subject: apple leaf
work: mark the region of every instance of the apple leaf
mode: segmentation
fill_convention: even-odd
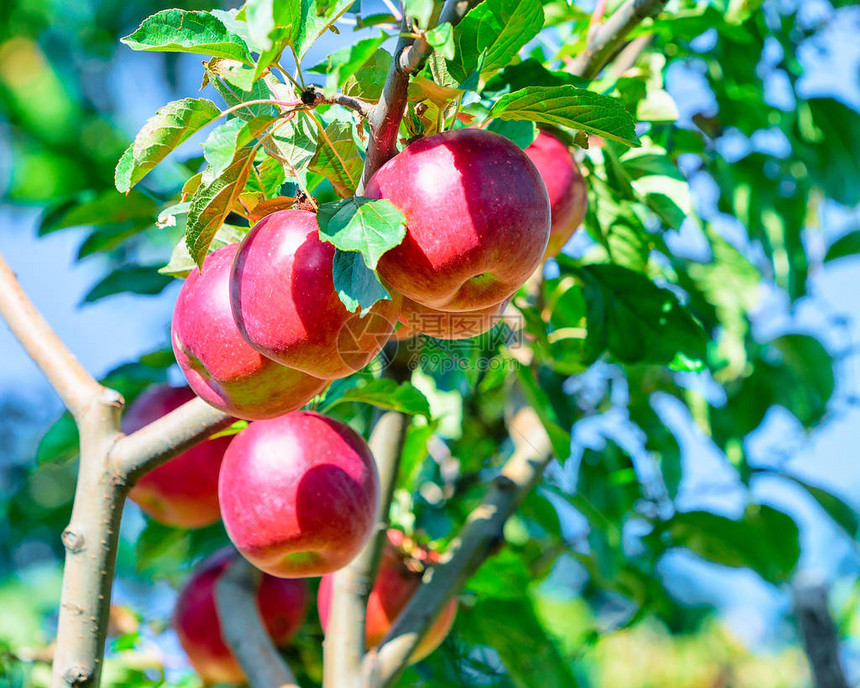
[[[425,37],[429,45],[431,45],[438,54],[445,58],[450,60],[455,57],[455,46],[453,32],[453,27],[451,23],[446,22],[427,32]]]
[[[595,134],[631,147],[638,147],[640,143],[635,131],[635,121],[617,99],[567,84],[555,86],[530,86],[502,96],[490,111],[493,117],[506,120],[524,120],[572,128]]]
[[[835,523],[851,538],[855,538],[860,530],[860,517],[856,509],[829,491],[813,485],[792,475],[781,472],[777,474],[792,481],[805,490],[826,512]]]
[[[401,211],[388,200],[378,200],[362,197],[355,197],[321,205],[317,216],[322,240],[334,244],[339,250],[360,252],[369,270],[375,270],[379,260],[384,253],[402,243],[406,230],[406,220]]]
[[[366,403],[385,410],[393,410],[412,415],[420,415],[430,419],[431,415],[429,403],[423,393],[407,382],[399,384],[390,378],[381,378],[372,380],[362,386],[349,388],[334,398],[326,398],[323,412],[327,412],[336,405],[348,402]]]
[[[48,208],[42,217],[38,230],[38,235],[42,236],[61,229],[84,226],[99,226],[117,223],[126,223],[130,221],[151,219],[157,210],[157,203],[149,196],[137,190],[126,195],[110,189],[94,195],[90,192],[80,195],[71,201],[65,200]]]
[[[526,149],[535,139],[538,133],[536,125],[532,122],[523,120],[494,120],[485,128],[489,131],[492,131],[508,138],[518,145],[522,149]]]
[[[219,117],[222,113],[213,102],[205,99],[185,98],[168,104],[158,110],[154,116],[150,118],[136,136],[134,141],[121,156],[115,171],[115,186],[121,192],[126,193],[172,151],[196,132]]]
[[[211,243],[233,206],[246,183],[253,160],[254,149],[245,147],[238,150],[232,162],[222,174],[208,182],[202,183],[195,192],[190,202],[187,222],[186,239],[188,250],[197,265],[201,266]]]
[[[380,98],[392,60],[391,54],[383,49],[378,49],[365,64],[356,70],[354,74],[345,80],[342,89],[344,94],[375,101]]]
[[[183,237],[174,247],[168,264],[157,271],[162,274],[177,278],[185,278],[197,265],[189,252],[186,241]],[[214,236],[207,253],[212,252],[224,246],[241,241],[246,232],[239,228],[231,225],[223,225]]]
[[[586,308],[587,331],[584,354],[588,363],[594,362],[605,350],[624,363],[643,363],[668,364],[681,361],[677,358],[680,353],[692,364],[705,360],[707,336],[703,328],[670,290],[660,288],[644,275],[618,265],[587,265],[577,269],[573,260],[562,255],[557,260],[562,272],[572,272],[582,278]]]
[[[76,423],[70,413],[65,412],[60,417],[46,432],[42,437],[37,449],[35,458],[38,466],[53,463],[64,463],[73,459],[79,454],[79,432]]]
[[[362,317],[378,301],[391,298],[391,296],[375,272],[367,267],[364,260],[360,254],[354,251],[345,251],[337,250],[334,257],[332,270],[334,286],[341,300],[350,312],[354,312],[360,309]]]
[[[527,43],[537,36],[544,24],[544,15],[541,0],[485,0],[467,13],[454,32],[454,41],[457,47],[456,59],[448,61],[448,69],[455,78],[462,81],[479,67],[479,56],[485,52],[483,63],[480,67],[480,72],[491,72],[505,67]]]
[[[335,51],[328,56],[326,60],[312,67],[308,71],[326,75],[326,89],[332,91],[338,89],[350,77],[354,74],[372,58],[382,44],[389,37],[382,31],[378,37],[363,39],[352,45]]]
[[[675,545],[686,547],[707,560],[730,567],[750,567],[768,582],[778,584],[789,580],[796,567],[800,552],[798,525],[787,514],[767,506],[749,505],[741,520],[732,520],[706,511],[697,511],[677,513],[669,520],[658,525],[649,539],[655,540],[668,530]]]
[[[860,231],[853,231],[837,239],[828,249],[824,258],[824,263],[842,258],[857,255],[860,251]]]
[[[125,265],[116,269],[101,280],[89,291],[83,299],[83,303],[91,303],[106,297],[120,293],[129,293],[147,295],[157,295],[173,281],[169,276],[158,274],[158,265]]]
[[[403,6],[405,15],[411,18],[422,28],[428,28],[433,12],[434,6],[433,0],[404,0]]]
[[[277,118],[276,116],[260,115],[245,123],[241,118],[234,118],[212,130],[203,145],[204,156],[210,167],[204,172],[203,181],[209,180],[218,176],[223,173],[233,160],[237,149],[247,145],[253,140],[259,137]]]
[[[350,122],[335,120],[327,125],[320,135],[319,147],[310,162],[310,169],[328,179],[338,195],[344,197],[353,195],[360,180],[364,164],[353,136],[353,126]]]
[[[248,46],[242,38],[228,30],[220,20],[208,12],[202,11],[188,11],[180,9],[166,9],[145,19],[136,31],[120,41],[135,50],[194,53],[234,59],[249,65],[253,64]]]

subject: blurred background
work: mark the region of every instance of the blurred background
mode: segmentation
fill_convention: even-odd
[[[179,383],[167,353],[170,312],[180,284],[152,269],[166,263],[177,237],[176,228],[152,228],[156,200],[139,190],[125,200],[122,221],[116,221],[113,170],[119,156],[145,120],[166,102],[198,93],[201,75],[199,56],[134,52],[117,42],[148,16],[162,8],[212,9],[212,2],[167,3],[162,0],[5,0],[0,11],[0,250],[37,306],[86,367],[131,394],[165,377]],[[789,162],[796,146],[779,127],[745,120],[745,108],[713,91],[713,60],[744,59],[752,64],[747,85],[765,110],[791,111],[799,98],[826,98],[840,105],[831,118],[833,190],[799,233],[808,262],[808,277],[794,293],[773,279],[759,283],[763,295],[752,314],[754,336],[764,341],[789,330],[814,332],[836,362],[835,389],[817,427],[809,431],[786,409],[775,405],[743,443],[751,465],[776,465],[842,499],[826,513],[827,502],[795,483],[764,477],[750,483],[757,499],[792,514],[801,530],[801,572],[830,586],[832,611],[842,640],[843,660],[852,685],[860,684],[860,594],[856,512],[860,504],[860,420],[857,343],[860,338],[860,239],[860,179],[857,175],[860,129],[842,114],[860,108],[860,7],[851,2],[765,0],[760,9],[770,26],[781,27],[781,40],[767,36],[732,55],[715,29],[691,25],[677,54],[668,54],[666,89],[677,104],[680,126],[705,133],[725,165],[742,167],[753,155]],[[584,681],[601,687],[670,686],[805,686],[811,683],[793,617],[790,588],[770,585],[749,569],[718,566],[684,551],[670,551],[658,561],[656,571],[677,605],[675,625],[646,613],[631,626],[622,600],[596,610],[576,599],[548,603],[542,613],[557,617],[563,650],[579,657]],[[0,328],[0,683],[21,684],[25,675],[15,665],[22,658],[37,667],[53,632],[61,571],[60,530],[67,523],[74,484],[73,434],[68,423],[52,426],[63,410],[48,385],[5,328]],[[114,685],[194,684],[167,624],[183,560],[219,533],[207,531],[190,541],[146,524],[135,505],[128,504],[115,593]],[[654,404],[681,446],[683,467],[677,506],[734,516],[744,509],[744,488],[723,454],[695,425],[686,406],[667,395]],[[762,261],[763,247],[720,203],[720,188],[706,169],[692,163],[686,170],[697,214],[710,220],[724,238],[755,262]],[[577,424],[574,440],[578,454],[606,448],[615,423],[612,410]],[[166,189],[182,183],[185,159],[200,155],[198,135],[160,172],[156,183]],[[675,251],[692,255],[702,250],[694,233],[682,229],[665,237]],[[304,64],[313,66],[340,44],[331,33],[314,48]],[[690,373],[689,385],[717,405],[706,379]],[[568,250],[581,255],[590,241],[582,231]],[[613,439],[634,455],[637,440],[622,435]],[[567,525],[573,536],[586,525],[571,516]],[[122,639],[133,636],[135,652],[125,653]],[[574,4],[588,13],[595,3],[584,0]],[[86,200],[77,216],[66,210]],[[565,576],[585,576],[573,567]],[[623,631],[604,633],[623,622]],[[350,40],[352,26],[340,26]]]

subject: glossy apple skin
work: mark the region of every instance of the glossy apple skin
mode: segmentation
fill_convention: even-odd
[[[564,246],[583,221],[587,210],[587,198],[585,182],[572,154],[564,142],[546,130],[541,130],[538,135],[525,151],[540,173],[546,186],[550,202],[551,212],[551,231],[545,257],[553,257],[559,254]]]
[[[485,333],[498,324],[510,301],[510,297],[499,304],[495,304],[483,309],[460,312],[451,312],[436,310],[404,298],[401,314],[402,332],[398,331],[400,340],[418,334],[445,340],[458,340],[471,338]]]
[[[343,567],[357,554],[373,531],[379,499],[379,480],[375,463],[365,440],[345,424],[314,412],[296,412],[275,419],[253,423],[235,438],[225,455],[219,481],[219,495],[224,525],[234,545],[256,567],[272,575],[283,577],[321,576]]]
[[[395,289],[414,302],[439,310],[458,312],[487,308],[512,295],[528,278],[542,261],[549,236],[550,216],[548,195],[540,174],[522,150],[503,136],[476,129],[463,129],[437,134],[414,142],[378,170],[367,185],[366,196],[389,200],[407,216],[407,233],[403,242],[380,258],[378,273]]]
[[[367,649],[378,646],[420,585],[423,574],[407,567],[403,556],[398,549],[404,535],[398,531],[389,529],[388,540],[379,567],[374,586],[368,598],[365,632]],[[449,601],[424,638],[415,649],[409,663],[417,662],[432,653],[441,643],[450,631],[456,617],[457,603],[456,598]],[[327,626],[330,611],[333,586],[333,576],[322,577],[318,593],[317,604],[320,621],[324,631]],[[432,565],[438,560],[434,553],[419,549],[410,556]]]
[[[173,617],[173,625],[191,664],[205,681],[215,683],[243,683],[246,677],[223,638],[215,598],[215,586],[218,579],[237,555],[230,547],[218,551],[205,560],[186,582],[178,597]],[[277,646],[283,646],[291,639],[304,621],[308,602],[306,584],[300,580],[276,578],[263,574],[257,592],[257,604],[268,633]]]
[[[233,262],[230,291],[234,319],[246,341],[261,354],[279,363],[320,378],[333,379],[347,376],[361,369],[378,354],[393,332],[400,309],[400,296],[395,292],[392,300],[378,301],[364,317],[374,319],[373,328],[364,327],[357,340],[344,330],[348,322],[357,316],[346,309],[334,288],[332,270],[335,246],[320,240],[316,214],[301,210],[284,210],[267,215],[245,236]],[[341,353],[344,342],[347,350]]]
[[[224,453],[232,439],[231,435],[207,440],[170,460],[141,477],[130,491],[129,496],[150,517],[162,523],[181,528],[197,528],[209,525],[219,520],[220,512],[217,494],[219,472]],[[150,388],[137,397],[124,413],[121,422],[122,433],[130,434],[193,399],[195,395],[189,388],[160,385]]]
[[[202,275],[196,267],[186,279],[175,305],[172,324],[172,341],[175,357],[192,390],[207,403],[234,416],[250,420],[272,418],[298,409],[326,387],[326,381],[278,364],[255,351],[243,338],[234,321],[229,298],[230,269],[239,244],[232,244],[216,251],[205,258]]]

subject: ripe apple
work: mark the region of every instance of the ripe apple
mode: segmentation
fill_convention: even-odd
[[[206,402],[232,415],[249,420],[275,417],[298,409],[326,387],[326,381],[278,364],[255,351],[243,338],[234,321],[229,301],[229,280],[232,261],[239,247],[238,243],[223,247],[205,258],[202,274],[196,267],[185,281],[176,302],[172,325],[172,340],[175,356],[192,390]]]
[[[525,152],[539,171],[547,189],[551,210],[551,231],[545,257],[554,257],[558,254],[577,228],[581,225],[587,211],[587,199],[585,182],[572,154],[564,142],[547,130],[541,130],[533,142],[526,148]]]
[[[236,556],[232,548],[225,548],[208,557],[186,582],[178,597],[173,617],[173,625],[191,664],[205,681],[213,683],[243,683],[245,678],[237,661],[224,641],[215,598],[215,586],[220,575],[225,571]],[[269,635],[277,646],[283,646],[290,640],[303,623],[307,608],[307,590],[304,581],[271,577],[263,573],[257,591],[257,606]]]
[[[233,262],[230,291],[233,315],[241,333],[254,349],[276,362],[320,378],[333,379],[347,376],[364,367],[378,354],[393,332],[400,309],[400,296],[395,292],[392,299],[377,302],[363,318],[346,310],[334,287],[332,269],[335,246],[320,240],[316,214],[301,210],[284,210],[265,216],[244,238]]]
[[[346,424],[314,412],[296,412],[275,419],[253,423],[235,438],[225,455],[219,481],[219,496],[224,524],[231,541],[252,564],[271,575],[286,577],[320,576],[343,567],[357,554],[374,529],[379,498],[379,480],[375,463],[366,442]]]
[[[434,310],[404,297],[400,320],[403,326],[398,332],[401,340],[409,336],[420,334],[439,339],[450,340],[466,339],[480,335],[488,331],[499,322],[511,298],[485,308],[471,311],[453,312]]]
[[[139,505],[144,512],[157,521],[180,528],[199,528],[216,522],[221,517],[217,495],[219,471],[224,453],[232,439],[231,435],[207,440],[177,456],[141,477],[130,491],[129,497]],[[194,393],[187,387],[174,387],[161,385],[151,387],[134,400],[122,416],[121,428],[124,433],[130,434],[194,398]]]
[[[525,282],[542,260],[549,236],[550,220],[549,199],[539,173],[524,152],[508,139],[495,133],[474,129],[462,129],[436,134],[412,143],[375,173],[365,190],[368,197],[388,199],[404,213],[408,224],[404,242],[381,256],[378,272],[392,287],[414,302],[438,310],[458,312],[489,308],[510,296]]]
[[[368,598],[365,631],[365,641],[368,649],[378,646],[420,585],[424,568],[438,562],[438,557],[435,553],[416,546],[399,531],[390,530],[373,588]],[[431,654],[442,642],[452,627],[457,611],[457,598],[449,601],[424,638],[415,649],[410,659],[411,664]],[[327,575],[322,578],[317,599],[319,617],[324,631],[327,626],[330,611],[333,588],[333,576]]]

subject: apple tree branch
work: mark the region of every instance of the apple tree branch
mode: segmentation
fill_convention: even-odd
[[[236,658],[252,688],[299,688],[296,678],[280,654],[266,630],[257,605],[256,592],[262,574],[242,557],[236,557],[234,561],[218,579],[215,593],[216,603],[224,639]]]

